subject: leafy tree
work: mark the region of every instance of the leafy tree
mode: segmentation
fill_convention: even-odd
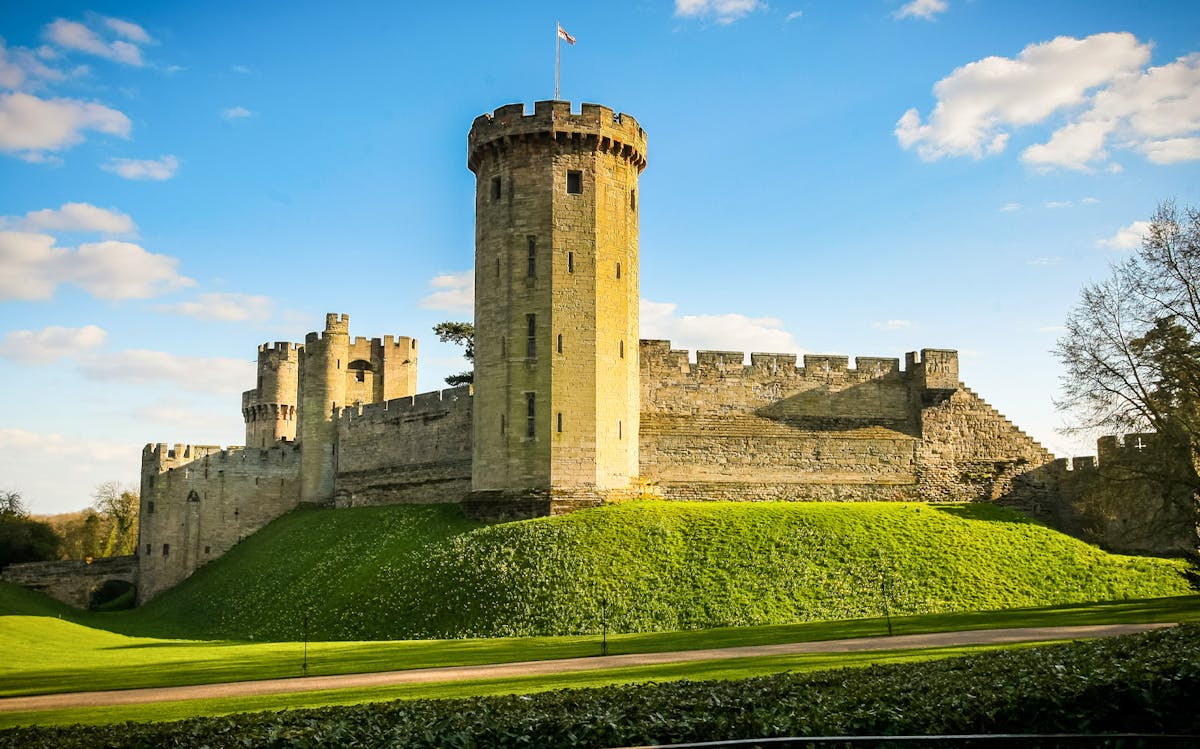
[[[56,558],[60,539],[49,524],[35,520],[29,517],[21,496],[17,491],[6,490],[0,492],[0,569],[14,563],[51,560]]]
[[[475,332],[472,322],[440,322],[434,326],[434,331],[441,342],[450,342],[464,346],[464,358],[473,363],[475,357],[474,342]],[[473,383],[473,369],[445,377],[445,381],[452,386],[456,386]]]
[[[140,495],[138,491],[114,481],[109,481],[98,486],[94,495],[92,507],[107,523],[107,533],[101,548],[101,556],[118,556],[131,554],[135,552],[137,541],[137,526],[140,503]]]
[[[1148,226],[1140,249],[1126,260],[1113,264],[1107,279],[1087,286],[1067,318],[1065,335],[1057,342],[1056,353],[1065,368],[1060,399],[1055,404],[1074,420],[1070,431],[1118,433],[1156,431],[1159,461],[1146,461],[1128,476],[1153,479],[1164,485],[1164,500],[1188,504],[1177,508],[1194,520],[1200,483],[1200,220],[1200,209],[1189,207],[1178,209],[1172,201],[1159,205]]]

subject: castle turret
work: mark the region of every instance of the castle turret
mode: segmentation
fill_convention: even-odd
[[[573,500],[592,501],[608,492],[628,487],[638,472],[639,383],[638,376],[638,178],[646,163],[646,135],[633,118],[594,104],[582,104],[581,114],[572,114],[568,101],[541,101],[528,116],[521,104],[504,106],[475,120],[468,138],[468,166],[476,174],[475,374],[473,490],[547,496],[551,501],[533,511],[548,512]]]
[[[333,498],[336,470],[336,409],[346,405],[346,396],[349,344],[349,315],[326,314],[325,330],[321,333],[308,333],[300,359],[299,380],[299,409],[300,413],[298,438],[301,444],[301,502],[326,502]]]
[[[243,393],[242,410],[246,426],[245,444],[250,447],[267,448],[281,439],[295,440],[297,432],[296,419],[300,349],[295,343],[278,342],[273,344],[263,344],[258,347],[257,374],[256,388]]]

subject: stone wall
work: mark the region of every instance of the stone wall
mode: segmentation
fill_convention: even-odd
[[[86,609],[90,604],[92,595],[108,580],[118,580],[137,585],[138,579],[138,559],[134,556],[121,556],[95,559],[90,562],[83,560],[37,562],[8,565],[0,575],[0,579],[43,593],[57,600],[77,608]]]
[[[299,504],[300,447],[284,441],[269,449],[183,445],[147,445],[143,451],[139,532],[139,602],[145,601],[180,582],[204,564],[224,554],[239,541]]]
[[[846,356],[804,356],[804,367],[796,367],[796,355],[753,353],[747,366],[741,352],[699,351],[693,363],[686,351],[671,349],[668,341],[643,340],[641,344],[641,403],[640,476],[668,498],[752,500],[883,500],[916,499],[919,419],[910,391],[910,378],[899,369],[899,360],[860,356],[852,369]]]
[[[1194,488],[1197,484],[1195,472],[1185,451],[1173,448],[1153,433],[1101,437],[1097,443],[1097,455],[1057,461],[1055,465],[1065,501],[1065,523],[1069,531],[1108,550],[1122,553],[1164,555],[1195,555],[1200,547],[1200,510]]]
[[[338,420],[338,454],[335,504],[340,507],[382,504],[460,502],[470,489],[471,472],[472,400],[470,386],[465,386],[341,410]]]

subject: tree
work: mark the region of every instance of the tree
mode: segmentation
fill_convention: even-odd
[[[1119,433],[1154,431],[1160,460],[1143,462],[1136,471],[1163,484],[1177,501],[1189,503],[1184,514],[1194,520],[1200,468],[1200,209],[1189,207],[1178,209],[1172,201],[1160,205],[1148,224],[1140,249],[1128,259],[1113,264],[1107,279],[1085,287],[1067,319],[1065,335],[1057,342],[1056,353],[1063,365],[1061,398],[1055,404],[1070,415],[1074,423],[1069,431]]]
[[[92,506],[101,517],[107,521],[108,532],[101,547],[101,556],[117,556],[134,554],[137,542],[137,526],[140,503],[139,491],[115,481],[109,481],[98,486],[93,497],[94,501]]]
[[[454,322],[448,321],[439,323],[434,326],[434,331],[441,342],[449,342],[464,346],[464,358],[473,363],[475,357],[474,342],[475,332],[472,322]],[[473,383],[473,369],[445,377],[445,381],[452,386],[456,386]]]
[[[6,490],[0,492],[0,569],[14,563],[51,560],[56,558],[60,539],[49,525],[29,517],[21,496],[17,491]]]

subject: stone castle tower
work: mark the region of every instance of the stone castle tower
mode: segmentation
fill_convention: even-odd
[[[638,351],[638,176],[646,165],[646,135],[633,118],[594,104],[582,104],[581,114],[572,114],[569,101],[541,101],[528,116],[522,104],[507,105],[475,119],[468,138],[468,166],[476,175],[475,375],[472,491],[529,497],[564,508],[627,488],[638,474],[639,376]]]

